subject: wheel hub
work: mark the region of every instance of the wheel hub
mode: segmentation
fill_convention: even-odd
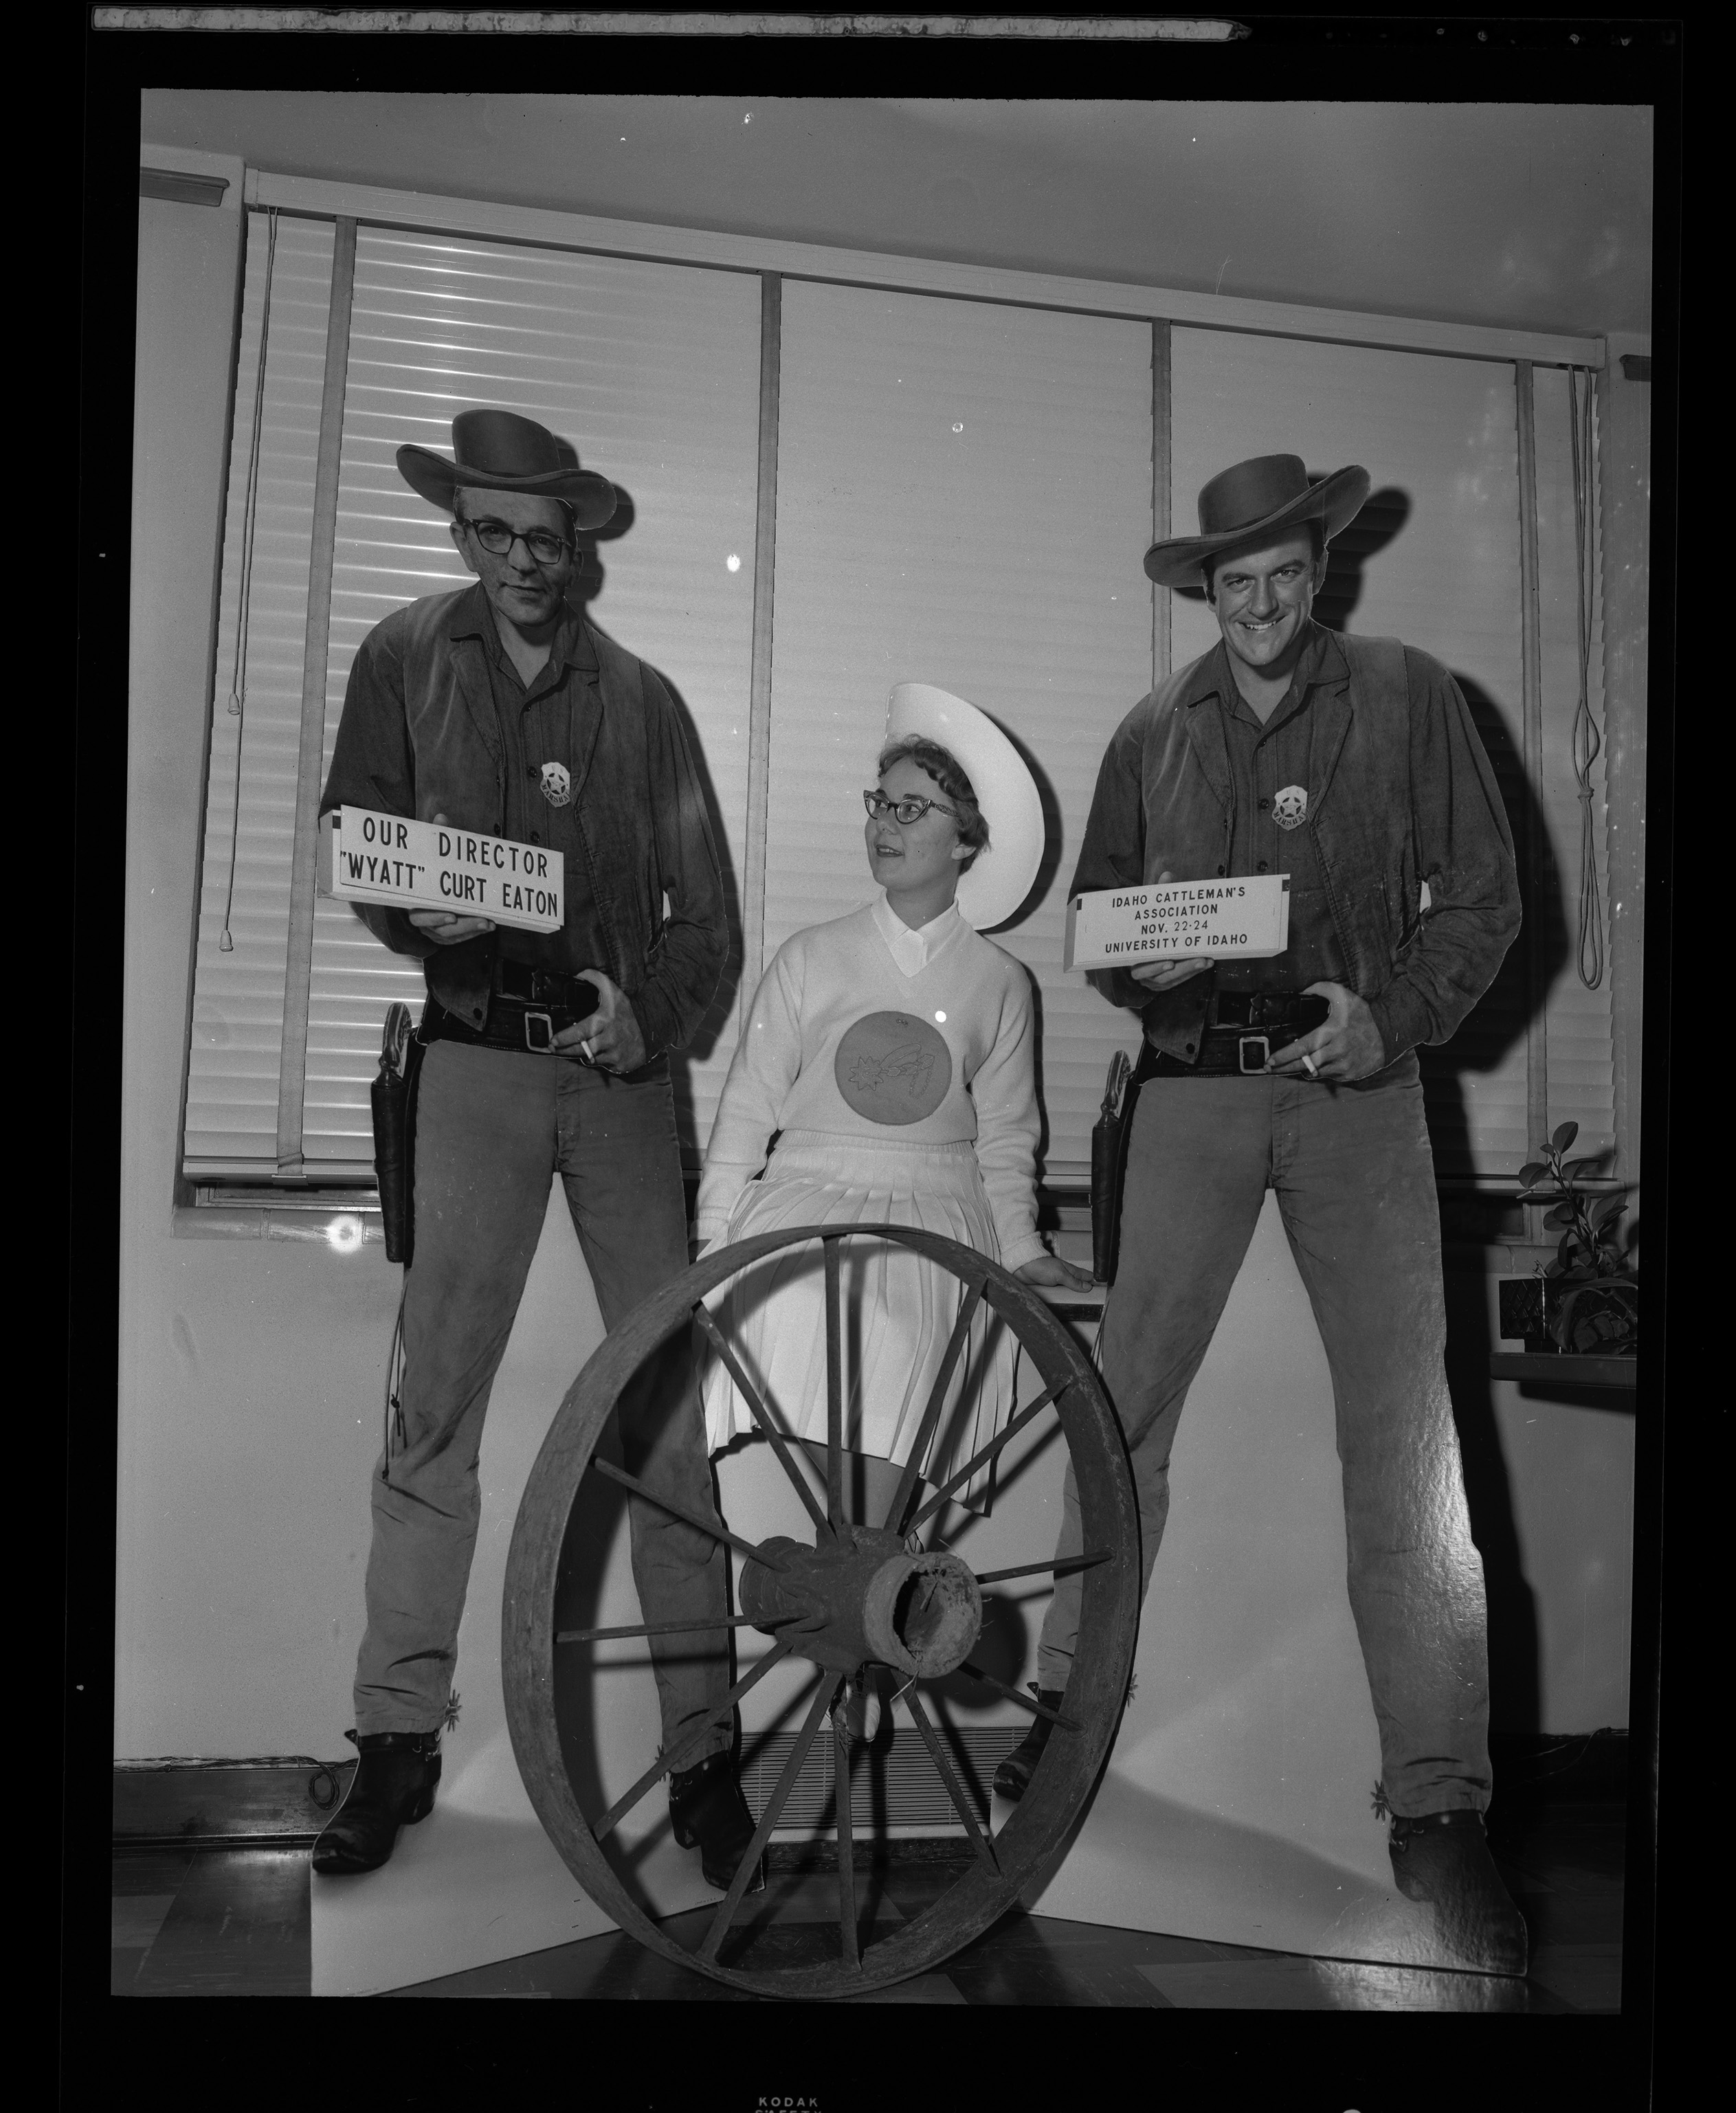
[[[759,1544],[765,1562],[747,1561],[739,1585],[742,1610],[762,1632],[788,1636],[799,1653],[822,1666],[848,1673],[871,1659],[911,1676],[933,1679],[950,1673],[967,1659],[982,1625],[981,1595],[975,1577],[964,1561],[948,1551],[910,1552],[898,1536],[885,1529],[847,1525],[823,1545],[810,1545],[779,1536]]]

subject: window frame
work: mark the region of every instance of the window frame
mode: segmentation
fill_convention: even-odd
[[[347,226],[350,258],[359,224],[754,274],[761,289],[759,528],[769,544],[775,504],[779,292],[788,276],[1149,322],[1153,332],[1153,535],[1170,532],[1168,328],[1172,323],[1501,363],[1528,380],[1536,367],[1574,367],[1597,376],[1604,362],[1604,340],[1336,312],[871,253],[456,199],[442,199],[247,170],[243,184],[244,208],[337,223],[340,247]],[[262,1237],[331,1238],[314,1221],[337,1208],[368,1216],[375,1192],[371,1172],[266,1173],[245,1179],[204,1179],[189,1171],[185,1142],[189,1098],[184,1075],[176,1151],[176,1230]],[[740,1004],[749,1002],[765,959],[765,774],[770,733],[770,669],[775,550],[756,564],[747,810],[747,854],[742,879]],[[310,864],[318,783],[308,787],[305,752],[298,779],[308,827],[297,828],[291,889]],[[1151,654],[1154,682],[1169,669],[1171,623],[1167,596],[1153,596]],[[1509,1200],[1517,1190],[1510,1174],[1442,1178],[1439,1186]],[[327,363],[328,402],[336,372],[338,413],[328,512],[336,510],[336,441],[341,436],[342,365],[348,347],[346,298],[343,346],[331,345]],[[1076,1180],[1044,1184],[1050,1208],[1076,1217],[1085,1190]],[[329,624],[331,520],[326,523],[324,619]],[[1598,801],[1599,832],[1607,837],[1610,799],[1606,780]],[[235,349],[240,354],[245,287],[236,303]],[[1612,1007],[1611,1041],[1621,1034],[1620,990]],[[310,594],[308,664],[319,616]],[[209,779],[201,801],[201,863],[209,797]],[[189,1047],[194,993],[189,989]]]

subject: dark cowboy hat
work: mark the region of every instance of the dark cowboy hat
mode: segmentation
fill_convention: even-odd
[[[1172,538],[1154,544],[1144,555],[1144,569],[1154,582],[1173,589],[1200,586],[1203,568],[1213,556],[1312,518],[1323,520],[1327,543],[1341,532],[1364,504],[1372,483],[1367,470],[1353,465],[1310,482],[1302,458],[1287,454],[1247,459],[1217,474],[1202,488],[1198,497],[1199,535]]]
[[[420,496],[447,510],[453,510],[455,490],[461,486],[545,496],[564,502],[573,509],[576,528],[589,532],[605,525],[616,509],[619,495],[607,478],[580,468],[576,451],[542,425],[509,411],[487,407],[459,413],[452,422],[454,458],[450,460],[423,447],[407,444],[395,451],[399,471]]]

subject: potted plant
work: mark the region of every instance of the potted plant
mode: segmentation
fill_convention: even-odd
[[[1522,1338],[1529,1353],[1609,1357],[1637,1355],[1638,1279],[1629,1253],[1620,1242],[1618,1226],[1626,1208],[1627,1188],[1594,1195],[1583,1186],[1597,1165],[1595,1158],[1565,1159],[1578,1131],[1571,1120],[1556,1128],[1539,1160],[1522,1166],[1519,1180],[1521,1202],[1551,1202],[1544,1225],[1561,1234],[1556,1257],[1531,1277],[1505,1280],[1499,1285],[1501,1332],[1505,1338]]]

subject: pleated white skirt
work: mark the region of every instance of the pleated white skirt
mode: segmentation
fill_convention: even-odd
[[[823,1133],[785,1131],[761,1179],[747,1186],[718,1246],[788,1225],[885,1222],[937,1233],[998,1259],[998,1243],[972,1143],[860,1143]],[[912,1250],[882,1239],[849,1241],[839,1253],[845,1446],[904,1464],[914,1444],[966,1287],[957,1278]],[[825,1442],[827,1434],[827,1356],[821,1245],[817,1240],[780,1251],[743,1272],[706,1302],[749,1378],[794,1435]],[[1013,1412],[1016,1343],[1004,1323],[980,1305],[921,1469],[930,1483],[943,1481],[1001,1430]],[[713,1451],[758,1426],[721,1359],[709,1357],[702,1389],[709,1441]],[[978,1508],[991,1476],[982,1470],[957,1498]]]

